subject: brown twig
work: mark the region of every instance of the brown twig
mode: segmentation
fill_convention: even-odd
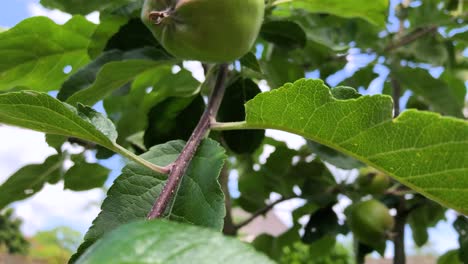
[[[170,202],[176,193],[184,175],[201,142],[209,131],[212,119],[215,117],[221,103],[225,90],[225,84],[227,76],[228,68],[227,64],[222,64],[220,68],[215,86],[210,97],[208,105],[199,122],[181,153],[177,159],[172,165],[167,182],[160,195],[157,199],[147,217],[149,219],[159,218],[163,216]]]
[[[395,217],[394,235],[393,239],[394,243],[394,255],[393,264],[406,264],[405,239],[405,227],[407,220],[408,214],[408,210],[406,207],[406,202],[404,198],[400,198],[400,201],[397,207],[397,214]]]
[[[238,230],[243,227],[247,225],[258,217],[265,214],[271,210],[275,206],[280,203],[290,199],[294,198],[296,197],[284,197],[280,199],[273,202],[265,207],[260,209],[252,214],[249,218],[240,223],[236,225],[235,226],[236,230]]]
[[[388,52],[399,48],[407,45],[419,39],[420,38],[425,36],[430,33],[437,31],[438,27],[434,25],[432,26],[427,27],[419,29],[418,29],[401,38],[396,42],[390,43],[383,51]]]

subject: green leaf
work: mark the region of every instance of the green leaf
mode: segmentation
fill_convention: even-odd
[[[130,51],[136,49],[147,47],[151,47],[156,48],[163,50],[158,41],[154,37],[151,32],[146,25],[144,25],[142,21],[138,16],[138,18],[134,18],[130,19],[126,24],[120,27],[119,31],[110,38],[107,43],[104,50],[118,49],[124,51]],[[142,4],[137,8],[141,9]],[[136,1],[132,4],[138,4]]]
[[[112,263],[163,263],[167,264],[184,263],[196,263],[213,264],[217,263],[232,264],[272,264],[274,263],[265,256],[257,252],[252,248],[246,244],[234,238],[223,237],[221,234],[210,230],[188,225],[178,223],[156,220],[157,221],[139,222],[133,223],[123,226],[105,237],[97,243],[78,260],[77,264],[96,264],[105,263],[112,259]]]
[[[408,216],[408,222],[411,227],[412,231],[413,239],[418,247],[422,247],[423,245],[427,243],[429,237],[428,230],[430,227],[434,227],[440,220],[444,219],[445,213],[446,210],[439,205],[430,201],[426,200],[426,202],[422,206],[418,207],[410,212]]]
[[[66,142],[68,138],[64,136],[59,135],[47,134],[46,134],[45,138],[47,143],[49,146],[54,148],[57,152],[57,153],[61,153],[62,151],[62,145]]]
[[[373,1],[361,0],[329,0],[325,1],[321,0],[278,0],[274,3],[285,9],[293,8],[298,9],[302,9],[312,13],[327,13],[347,18],[351,18],[356,17],[361,18],[381,27],[385,25],[386,18],[389,4],[389,0],[377,0]],[[277,14],[284,15],[285,10],[280,9]]]
[[[100,14],[100,22],[95,31],[91,37],[91,41],[88,49],[88,53],[91,58],[95,58],[99,56],[104,49],[105,49],[108,42],[111,37],[118,32],[121,27],[128,22],[128,18],[120,16],[110,15],[104,15]]]
[[[291,82],[301,78],[304,78],[305,74],[304,69],[301,65],[295,63],[288,60],[288,54],[285,50],[281,50],[276,48],[269,56],[267,61],[263,62],[261,66],[269,85],[272,89],[276,89],[286,82]]]
[[[184,178],[167,217],[173,220],[211,228],[221,230],[224,223],[223,219],[225,214],[224,197],[217,179],[225,159],[224,151],[216,141],[208,140],[202,143],[195,156]],[[109,190],[107,196],[102,205],[102,211],[94,221],[92,226],[85,236],[85,241],[80,247],[77,254],[72,258],[72,262],[91,245],[105,234],[121,225],[135,220],[144,219],[147,215],[166,182],[167,176],[156,173],[135,163],[130,163],[125,168]],[[165,144],[156,146],[140,157],[159,165],[165,166],[173,162],[179,155],[185,144],[181,141],[172,141]]]
[[[302,241],[307,244],[311,244],[325,237],[330,235],[337,234],[340,228],[340,226],[338,222],[338,218],[336,214],[333,210],[333,204],[332,204],[324,208],[321,208],[311,214],[307,224],[304,229],[304,234],[302,238]]]
[[[307,39],[304,31],[301,26],[294,22],[290,21],[271,21],[263,24],[261,29],[260,36],[267,41],[275,44],[282,48],[288,49],[303,48],[305,47]]]
[[[325,164],[316,159],[311,162],[300,161],[291,168],[286,177],[292,180],[290,184],[293,185],[297,185],[301,190],[301,196],[316,205],[323,207],[335,202],[337,194],[328,190],[335,187],[337,183],[335,179]]]
[[[409,56],[410,59],[416,61],[429,63],[436,66],[440,65],[444,65],[448,58],[448,54],[446,46],[445,41],[442,36],[432,35],[428,35],[404,47],[397,50],[404,55]]]
[[[110,121],[101,114],[86,106],[79,105],[78,109],[65,104],[46,94],[30,91],[23,91],[0,94],[0,123],[22,127],[42,132],[59,135],[75,137],[97,143],[110,149],[115,149],[114,144],[117,134],[113,125]]]
[[[179,139],[184,140],[188,140],[196,126],[205,109],[205,104],[203,98],[199,95],[193,96],[195,97],[183,98],[171,97],[153,107],[149,112],[148,117],[147,128],[144,135],[144,144],[147,149],[155,145],[164,143],[171,140],[175,140]]]
[[[468,45],[468,31],[465,32],[456,34],[453,36],[452,37],[453,40],[463,42],[467,45]]]
[[[459,216],[455,222],[454,221],[453,225],[459,236],[458,240],[460,245],[459,254],[459,259],[460,259],[462,263],[466,263],[468,260],[468,220],[466,216]]]
[[[240,59],[242,66],[246,67],[256,72],[261,73],[262,73],[262,71],[260,67],[260,65],[255,55],[251,52],[248,53]]]
[[[118,153],[147,167],[157,171],[162,170],[132,153],[116,143],[117,133],[112,122],[101,114],[90,108],[80,104],[75,108],[52,97],[46,94],[32,91],[23,91],[0,94],[0,123],[22,127],[50,134],[77,138],[96,143],[110,150]],[[54,142],[54,147],[58,148],[57,142]]]
[[[60,85],[68,78],[68,74],[75,72],[89,61],[88,52],[89,38],[97,26],[80,16],[75,16],[63,26],[56,24],[49,19],[44,17],[37,17],[29,18],[21,22],[13,28],[0,34],[0,56],[2,59],[0,62],[0,91],[15,88],[26,88],[44,92],[59,89]],[[63,72],[71,66],[71,73]]]
[[[468,123],[462,120],[446,117],[433,113],[413,110],[405,111],[397,119],[392,120],[393,107],[391,98],[383,95],[363,96],[357,99],[339,100],[332,97],[330,90],[319,80],[307,80],[303,79],[273,91],[260,94],[246,104],[247,121],[244,127],[260,129],[272,128],[295,133],[349,155],[391,176],[429,198],[465,214],[468,214],[468,203],[466,174],[468,176]]]
[[[28,165],[20,169],[7,179],[0,187],[0,210],[12,202],[25,199],[40,191],[47,182],[56,182],[56,180],[61,178],[62,171],[63,157],[58,155],[54,155],[47,158],[43,164]]]
[[[177,127],[182,126],[182,129],[175,129],[176,123],[166,122],[164,124],[159,122],[167,119],[170,111],[174,114],[174,107],[183,101],[187,102],[192,100],[178,97],[192,97],[193,101],[193,94],[197,93],[200,83],[194,78],[190,72],[184,69],[175,74],[172,71],[172,65],[164,65],[156,67],[137,76],[128,93],[121,95],[115,95],[108,97],[104,100],[104,107],[110,118],[115,122],[119,135],[118,142],[125,146],[128,137],[143,130],[150,130],[153,126],[164,130],[156,134],[149,136],[159,139],[152,141],[151,146],[174,139],[188,139],[184,136],[180,137],[182,135],[186,135],[187,131],[184,131],[184,127],[194,128],[204,110],[204,100],[193,102],[192,108],[187,110],[191,117],[178,119],[184,123],[177,122]],[[152,117],[147,118],[148,114],[154,110]],[[177,137],[174,137],[173,131],[178,131]],[[165,134],[167,140],[160,134]],[[177,118],[173,114],[172,118]],[[182,120],[190,120],[187,122]],[[167,131],[166,135],[163,131]],[[195,109],[196,111],[189,112]],[[148,121],[151,122],[149,126]]]
[[[339,84],[358,88],[364,87],[363,88],[367,90],[372,81],[378,77],[378,73],[377,75],[373,70],[373,65],[371,65],[361,69],[356,72],[350,77],[344,80]]]
[[[93,61],[72,75],[63,83],[61,88],[57,96],[58,100],[65,101],[75,93],[81,90],[88,88],[96,79],[99,70],[106,64],[113,61],[117,61],[122,59],[122,52],[118,50],[113,50],[104,53]]]
[[[131,81],[137,76],[162,64],[163,62],[146,60],[127,60],[125,61],[108,63],[101,69],[96,78],[96,81],[90,86],[73,94],[67,101],[71,104],[81,103],[88,105],[93,105],[106,97],[113,91],[121,87]]]
[[[413,91],[420,96],[438,112],[457,117],[463,117],[462,110],[464,106],[463,102],[460,101],[456,93],[443,81],[435,78],[430,75],[428,71],[418,68],[402,67],[397,69],[393,69],[392,74],[395,74],[396,78],[402,83],[404,87]]]
[[[93,61],[81,69],[64,82],[57,98],[63,101],[68,99],[78,92],[91,93],[94,91],[83,91],[94,86],[98,88],[106,89],[108,93],[121,87],[136,76],[141,73],[138,68],[136,71],[128,71],[129,76],[119,77],[121,78],[109,77],[112,73],[117,74],[121,73],[115,71],[122,71],[126,65],[133,65],[141,60],[163,60],[167,59],[165,54],[154,48],[148,47],[125,52],[118,50],[110,50],[105,52]],[[117,66],[111,66],[110,62],[122,62]],[[106,81],[110,81],[115,83],[106,84]]]
[[[65,189],[69,189],[75,191],[80,191],[89,190],[95,188],[99,188],[103,186],[109,174],[110,170],[96,163],[87,163],[81,155],[72,159],[75,164],[65,173],[64,178],[64,185]]]
[[[438,264],[464,264],[460,261],[459,256],[459,251],[457,250],[450,250],[438,258],[437,263]]]
[[[245,119],[245,111],[244,104],[261,92],[261,91],[257,84],[250,79],[239,77],[226,88],[226,92],[218,113],[217,120],[221,122],[228,122],[241,121]],[[234,152],[238,154],[245,154],[252,153],[260,147],[264,139],[264,131],[223,131],[222,136],[226,145]]]
[[[285,247],[291,245],[296,241],[300,239],[299,232],[296,228],[293,227],[280,235],[275,237],[268,234],[262,234],[256,237],[252,244],[256,250],[262,252],[271,258],[279,262],[284,252],[283,250]]]
[[[318,143],[308,140],[307,145],[321,160],[329,163],[339,168],[351,170],[352,169],[362,167],[363,163],[347,155],[337,151],[336,150]],[[340,86],[332,89],[331,90],[332,95],[337,99],[345,100],[346,99],[354,99],[362,96],[353,88],[345,86]]]

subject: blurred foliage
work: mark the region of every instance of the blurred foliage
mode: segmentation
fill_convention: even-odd
[[[352,258],[352,254],[349,249],[340,244],[336,244],[331,251],[321,255],[313,254],[308,246],[301,243],[294,243],[294,244],[283,249],[283,255],[278,263],[285,264],[350,264],[354,263]]]
[[[30,244],[25,238],[22,233],[20,229],[22,222],[19,218],[15,218],[13,214],[15,212],[10,208],[3,211],[0,215],[0,246],[6,250],[10,254],[16,254],[27,255],[30,245]]]
[[[32,258],[46,261],[50,264],[62,264],[67,262],[78,247],[82,239],[82,235],[78,232],[68,227],[57,227],[48,231],[41,231],[36,233],[30,240],[31,246],[29,254]]]

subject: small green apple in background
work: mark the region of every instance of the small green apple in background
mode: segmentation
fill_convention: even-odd
[[[177,58],[189,60],[197,60],[205,62],[230,62],[243,56],[251,49],[259,33],[263,20],[265,4],[263,0],[175,0],[171,1],[165,0],[145,0],[141,16],[142,20],[165,49]]]
[[[360,170],[360,174],[356,181],[358,186],[359,190],[365,193],[376,195],[377,194],[383,194],[388,188],[391,182],[390,177],[385,174],[381,172],[369,167],[370,168],[364,168]]]
[[[350,228],[355,236],[363,243],[370,246],[374,245],[380,241],[385,241],[386,233],[392,230],[394,225],[394,218],[390,215],[389,210],[384,204],[374,199],[354,204],[347,208],[347,212]]]

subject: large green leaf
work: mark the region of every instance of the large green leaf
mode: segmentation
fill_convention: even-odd
[[[132,153],[116,143],[117,133],[114,125],[111,121],[101,114],[89,107],[78,104],[76,108],[62,102],[46,94],[32,91],[23,91],[0,94],[0,123],[22,127],[54,135],[58,135],[77,138],[96,143],[108,149],[118,153],[147,167],[157,171],[161,169],[148,162]],[[53,144],[57,149],[57,141]],[[58,139],[59,142],[64,139]]]
[[[468,214],[468,198],[466,194],[468,189],[468,123],[462,120],[441,116],[435,113],[410,110],[403,113],[396,119],[392,121],[392,101],[390,97],[382,95],[368,96],[347,100],[337,100],[332,96],[329,88],[320,80],[307,80],[303,79],[292,84],[290,83],[279,89],[261,94],[246,104],[247,120],[243,127],[262,129],[269,128],[282,130],[298,134],[354,157],[392,176],[396,179],[426,196],[444,205],[455,209],[464,214]]]
[[[27,19],[21,22],[13,28],[0,34],[0,85],[0,90],[6,90],[14,88],[25,88],[41,91],[49,91],[59,89],[62,82],[68,78],[68,74],[73,73],[89,61],[88,52],[89,38],[93,33],[96,26],[81,16],[76,16],[62,26],[56,24],[49,19],[44,17],[35,17]]]
[[[43,186],[48,182],[55,182],[61,178],[61,174],[63,162],[63,157],[58,155],[53,155],[46,159],[43,164],[36,164],[28,165],[20,169],[16,172],[4,183],[0,187],[0,210],[12,202],[25,199],[31,196],[42,189]]]
[[[356,17],[364,19],[372,23],[384,27],[389,3],[389,0],[376,0],[372,1],[364,0],[329,0],[325,1],[321,0],[278,0],[274,3],[281,6],[292,7],[298,9],[302,9],[314,13],[327,13],[348,18]],[[282,12],[285,10],[281,10],[278,12]]]
[[[223,220],[225,213],[224,196],[217,180],[225,159],[224,150],[214,141],[208,140],[203,142],[193,159],[169,212],[167,217],[174,220],[221,230],[223,226]],[[135,163],[130,163],[122,170],[122,175],[118,177],[110,189],[102,206],[102,211],[94,221],[93,225],[85,236],[85,241],[71,260],[76,260],[87,248],[105,234],[125,223],[145,218],[150,210],[156,198],[160,193],[168,176],[156,173]],[[142,155],[143,158],[162,166],[173,163],[185,145],[183,141],[172,141],[165,144],[153,147],[150,151]]]
[[[116,230],[99,241],[76,262],[82,264],[97,264],[106,263],[112,260],[112,263],[120,264],[127,263],[163,263],[167,264],[186,263],[196,263],[213,264],[217,263],[232,264],[272,264],[274,263],[265,256],[255,251],[254,249],[234,238],[223,237],[220,233],[194,226],[165,221],[157,220],[155,221],[139,222],[128,224]]]
[[[51,134],[75,137],[97,143],[112,150],[115,149],[114,143],[117,136],[114,126],[111,121],[106,118],[101,114],[88,107],[80,105],[76,108],[61,102],[47,94],[30,91],[23,91],[0,94],[0,123],[22,127]]]

